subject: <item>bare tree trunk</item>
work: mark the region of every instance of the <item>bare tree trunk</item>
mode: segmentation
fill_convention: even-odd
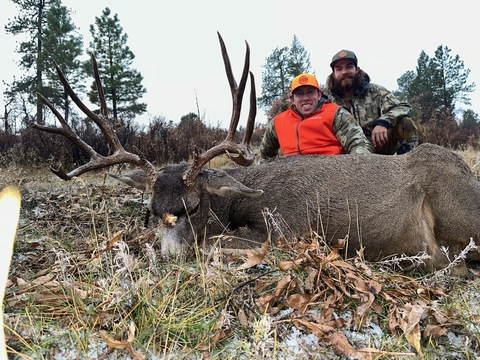
[[[45,5],[45,0],[39,0],[38,5],[38,14],[37,29],[38,33],[37,40],[37,58],[36,81],[36,89],[37,93],[42,93],[43,89],[43,81],[42,77],[43,71],[43,65],[41,60],[42,42],[42,24],[43,12]],[[36,118],[38,124],[44,124],[43,111],[43,104],[41,100],[37,98],[37,111]]]

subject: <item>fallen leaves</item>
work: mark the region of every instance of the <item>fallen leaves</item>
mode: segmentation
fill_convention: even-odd
[[[399,274],[374,271],[369,264],[357,257],[353,262],[342,259],[339,252],[343,242],[337,242],[337,246],[330,249],[316,241],[301,240],[293,246],[289,244],[290,260],[278,261],[278,268],[283,276],[259,280],[257,290],[261,294],[255,301],[260,313],[274,316],[283,309],[290,308],[294,310],[285,321],[290,321],[298,328],[316,335],[322,341],[330,345],[337,353],[360,359],[373,355],[394,354],[371,348],[355,349],[342,332],[342,328],[346,323],[353,322],[355,330],[376,321],[376,316],[385,314],[388,321],[388,329],[392,335],[396,334],[397,329],[401,329],[406,339],[413,347],[418,355],[422,355],[422,327],[426,325],[423,337],[444,335],[444,329],[437,313],[427,304],[439,295],[445,295],[442,289],[424,286],[412,278]],[[250,255],[248,261],[240,268],[249,268],[260,263],[267,255],[263,253],[257,256]],[[341,313],[352,313],[349,320],[341,320]],[[416,355],[413,353],[400,353],[404,356]],[[429,324],[423,321],[429,317]]]

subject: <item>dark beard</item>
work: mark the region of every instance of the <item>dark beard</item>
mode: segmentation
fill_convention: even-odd
[[[345,93],[353,89],[360,87],[360,74],[356,73],[350,83],[344,85],[341,80],[339,81],[332,77],[332,89],[334,93],[340,96],[346,95],[345,94]]]

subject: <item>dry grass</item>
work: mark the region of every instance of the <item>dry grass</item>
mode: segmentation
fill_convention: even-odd
[[[478,179],[480,179],[480,152],[477,150],[471,147],[466,147],[465,149],[456,151],[465,161],[469,166],[472,170]]]
[[[65,183],[44,170],[9,168],[0,170],[0,188],[10,184],[20,187],[22,194],[21,220],[4,305],[7,343],[11,358],[22,359],[284,359],[376,358],[473,359],[480,355],[480,280],[467,281],[418,273],[398,273],[386,264],[369,264],[360,258],[346,260],[339,257],[337,249],[328,249],[319,238],[303,239],[245,258],[225,255],[220,252],[198,253],[192,258],[161,259],[158,255],[159,240],[153,228],[142,228],[145,205],[141,193],[105,179],[102,173],[86,175],[80,180]]]

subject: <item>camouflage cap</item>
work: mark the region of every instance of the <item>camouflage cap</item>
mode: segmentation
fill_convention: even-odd
[[[356,56],[354,52],[349,50],[344,50],[346,49],[342,50],[341,50],[334,55],[330,64],[332,70],[335,63],[340,60],[348,59],[353,61],[356,67],[358,61]]]

